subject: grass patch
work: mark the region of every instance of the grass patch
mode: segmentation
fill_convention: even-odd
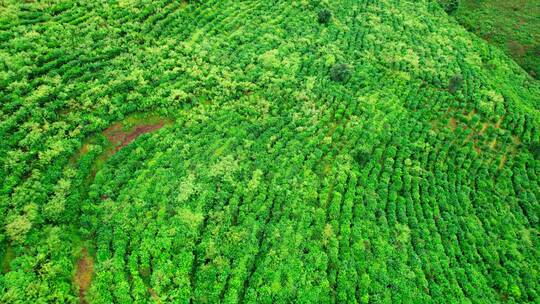
[[[10,265],[11,261],[15,258],[15,253],[13,249],[10,245],[7,245],[4,253],[1,260],[1,269],[4,274],[10,271]]]
[[[499,48],[511,57],[532,76],[537,79],[540,77],[540,2],[535,0],[515,0],[511,1],[499,0],[462,0],[458,10],[453,14],[456,19],[470,31],[478,35]]]

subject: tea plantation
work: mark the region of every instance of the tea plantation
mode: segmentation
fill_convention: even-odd
[[[508,56],[461,26],[434,0],[342,0],[338,1],[226,0],[190,1],[162,0],[1,0],[0,5],[0,303],[530,303],[540,303],[540,84]]]

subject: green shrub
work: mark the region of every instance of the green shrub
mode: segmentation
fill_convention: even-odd
[[[326,24],[329,23],[332,17],[332,13],[327,9],[322,9],[324,10],[319,11],[318,16],[318,22],[322,24]]]
[[[460,75],[455,75],[455,76],[451,78],[449,84],[448,89],[450,93],[454,94],[462,87],[463,83],[463,77]]]
[[[540,159],[540,142],[534,142],[529,145],[529,150],[533,155],[536,159]]]
[[[350,69],[348,65],[341,63],[339,64],[335,64],[331,69],[330,75],[332,80],[338,82],[347,82],[349,79],[351,75]]]
[[[453,14],[459,7],[459,0],[439,0],[439,2],[443,9],[449,14]]]

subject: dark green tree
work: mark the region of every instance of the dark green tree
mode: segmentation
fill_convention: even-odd
[[[454,94],[462,87],[463,83],[463,77],[460,75],[456,75],[450,79],[448,89],[450,93]]]
[[[459,0],[439,0],[439,2],[447,14],[453,14],[459,7]]]
[[[536,159],[540,159],[540,142],[534,142],[529,145],[529,150],[533,155]]]
[[[337,82],[341,82],[345,83],[346,82],[350,79],[351,75],[350,69],[348,65],[341,63],[337,64],[336,64],[331,68],[330,75],[332,80]]]
[[[332,17],[332,13],[327,9],[322,9],[318,14],[318,22],[322,24],[326,24],[329,23]]]

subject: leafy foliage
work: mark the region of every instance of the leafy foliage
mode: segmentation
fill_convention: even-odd
[[[336,64],[331,68],[330,75],[330,76],[333,81],[342,82],[347,82],[351,76],[351,72],[349,66],[345,64],[341,63],[337,64]]]
[[[450,93],[454,94],[462,87],[463,83],[463,77],[460,75],[454,75],[450,80],[449,84],[449,88],[448,88]]]
[[[452,14],[456,12],[459,7],[460,0],[439,0],[439,2],[443,8],[448,14]]]
[[[318,22],[322,24],[326,24],[329,23],[332,17],[332,16],[331,12],[327,9],[322,9],[318,14]]]
[[[0,156],[0,303],[499,303],[534,303],[539,301],[540,253],[539,223],[540,165],[535,150],[540,139],[538,101],[540,86],[509,59],[464,30],[433,1],[323,1],[335,21],[321,27],[315,17],[321,8],[310,1],[202,1],[196,4],[179,1],[9,1],[0,4]]]

